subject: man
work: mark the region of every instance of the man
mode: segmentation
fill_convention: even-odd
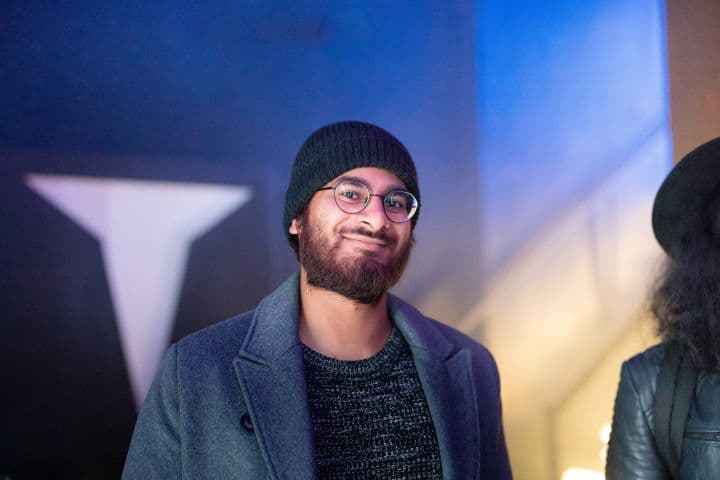
[[[413,230],[418,218],[420,193],[414,163],[402,143],[378,126],[360,122],[340,122],[319,129],[304,142],[295,161],[285,203],[284,229],[301,263],[300,271],[260,302],[256,309],[193,334],[171,346],[140,412],[123,473],[125,479],[183,478],[364,479],[511,479],[502,426],[498,374],[492,357],[484,347],[451,328],[430,319],[386,291],[400,279],[413,245]]]

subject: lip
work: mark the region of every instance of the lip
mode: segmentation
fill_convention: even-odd
[[[352,234],[343,234],[342,238],[347,240],[354,241],[362,243],[366,245],[377,247],[390,247],[390,244],[388,242],[378,239],[362,235]]]

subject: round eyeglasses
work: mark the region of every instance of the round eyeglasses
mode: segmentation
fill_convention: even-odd
[[[410,220],[415,214],[419,206],[417,199],[410,192],[399,190],[393,190],[383,195],[371,193],[368,186],[360,182],[349,180],[343,180],[333,187],[327,187],[319,188],[318,191],[325,190],[333,190],[333,194],[336,205],[344,212],[350,214],[357,214],[364,210],[367,206],[372,196],[381,197],[384,211],[389,220],[396,223],[404,223]]]

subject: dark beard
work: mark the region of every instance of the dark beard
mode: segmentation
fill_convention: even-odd
[[[347,261],[338,261],[337,254],[338,246],[330,244],[322,235],[319,225],[308,224],[306,215],[301,220],[302,227],[298,236],[300,260],[307,274],[308,283],[318,288],[335,292],[351,300],[364,304],[377,304],[389,288],[398,282],[408,262],[414,238],[410,239],[404,249],[386,264],[381,263],[375,259],[372,252],[366,252],[362,255]],[[380,239],[393,245],[396,240],[388,238],[383,232],[373,232],[360,228],[342,230],[340,233],[352,233]]]

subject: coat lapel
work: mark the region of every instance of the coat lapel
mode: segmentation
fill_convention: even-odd
[[[301,345],[297,337],[298,291],[298,278],[296,274],[260,303],[256,309],[250,329],[234,365],[258,441],[271,478],[279,480],[293,478],[316,478],[315,455],[311,416],[308,404]]]
[[[440,450],[444,479],[472,479],[478,476],[480,458],[479,423],[470,364],[470,353],[466,350],[459,350],[445,338],[435,325],[412,307],[393,296],[389,296],[389,309],[395,323],[409,345],[411,349],[418,374],[424,390],[435,428]]]

